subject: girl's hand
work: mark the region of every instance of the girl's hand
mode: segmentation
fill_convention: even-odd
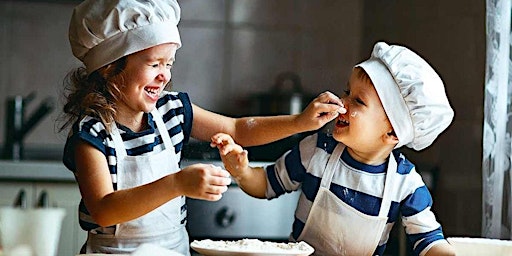
[[[212,136],[210,145],[213,147],[218,147],[220,155],[225,167],[235,179],[237,179],[242,176],[250,169],[249,167],[248,152],[241,147],[240,145],[236,144],[230,135],[222,133],[219,133]]]
[[[220,167],[210,164],[195,164],[186,167],[176,174],[177,183],[184,195],[188,197],[212,201],[216,201],[222,199],[222,193],[226,192],[231,182],[230,176],[228,172]]]
[[[305,126],[305,130],[311,131],[316,130],[322,127],[326,124],[331,121],[335,118],[340,114],[344,114],[347,110],[345,108],[341,99],[332,93],[328,91],[322,93],[311,102],[307,106],[302,113],[297,116],[297,121],[298,125]]]

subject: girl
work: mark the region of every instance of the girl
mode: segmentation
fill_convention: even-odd
[[[191,103],[186,93],[163,91],[171,79],[171,69],[174,62],[176,50],[182,45],[177,27],[181,11],[176,1],[102,1],[94,0],[83,2],[74,9],[69,31],[69,37],[73,53],[86,66],[73,71],[68,77],[68,92],[64,112],[67,118],[62,129],[71,126],[64,152],[63,163],[74,173],[82,195],[79,211],[80,225],[88,234],[88,239],[81,252],[89,253],[132,253],[141,243],[153,243],[189,256],[188,237],[185,229],[186,219],[185,196],[212,201],[220,199],[230,183],[229,173],[218,167],[202,164],[191,165],[183,169],[179,166],[182,147],[190,137],[207,141],[217,132],[229,134],[239,143],[246,146],[268,143],[296,133],[318,129],[334,118],[341,102],[337,97],[328,92],[321,94],[299,115],[241,118],[231,118],[210,112]]]

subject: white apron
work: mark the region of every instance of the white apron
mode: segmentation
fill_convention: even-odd
[[[300,241],[305,241],[315,248],[315,255],[371,256],[377,247],[387,222],[387,216],[391,203],[390,193],[393,188],[392,177],[396,172],[397,164],[392,153],[390,157],[385,182],[383,197],[379,214],[378,216],[369,216],[358,211],[334,195],[329,189],[333,175],[339,164],[341,155],[345,146],[339,143],[334,150],[328,161],[326,168],[322,177],[320,188],[311,209],[304,228],[298,239]]]
[[[185,218],[186,210],[182,212],[181,207],[185,202],[185,196],[180,196],[164,204],[150,212],[136,219],[116,225],[115,235],[95,234],[89,232],[86,248],[86,253],[130,253],[143,243],[151,243],[180,253],[184,255],[190,255],[188,235],[184,223],[179,223]],[[149,183],[168,175],[179,171],[179,158],[176,154],[160,112],[156,109],[151,112],[162,139],[165,149],[159,153],[147,156],[128,156],[118,129],[114,123],[111,135],[114,141],[117,157],[117,184],[118,190],[130,188]]]

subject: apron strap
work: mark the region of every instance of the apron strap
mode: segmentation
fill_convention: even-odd
[[[115,122],[113,122],[111,126],[111,132],[110,134],[113,140],[115,146],[116,154],[116,158],[117,160],[122,159],[127,155],[126,149],[124,145],[124,143],[121,137],[120,132]]]
[[[161,136],[164,145],[166,149],[172,150],[173,154],[176,159],[176,162],[179,163],[179,158],[175,151],[174,147],[170,138],[170,136],[165,124],[160,113],[156,107],[151,112],[153,120],[154,121]]]
[[[395,183],[395,178],[397,171],[397,162],[392,152],[391,153],[389,157],[384,187],[384,190],[381,205],[379,213],[379,217],[387,217],[391,205],[393,192],[396,188]]]
[[[329,158],[328,162],[324,171],[321,182],[320,187],[325,187],[323,188],[329,189],[334,173],[337,168],[339,164],[342,153],[345,147],[345,145],[341,143],[338,143],[334,150]]]

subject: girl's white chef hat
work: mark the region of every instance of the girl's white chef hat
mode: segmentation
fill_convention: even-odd
[[[377,42],[374,47],[371,58],[355,66],[363,68],[370,78],[377,92],[392,126],[399,140],[395,149],[404,145],[415,150],[421,150],[429,146],[450,124],[454,116],[454,112],[450,106],[442,80],[432,67],[422,58],[406,47],[395,45],[389,45],[383,42]]]
[[[69,27],[69,39],[74,56],[83,62],[89,74],[105,65],[110,63],[124,56],[164,43],[175,43],[181,46],[181,42],[177,25],[180,19],[180,8],[176,0],[151,0],[147,1],[127,0],[86,0],[74,8]]]

